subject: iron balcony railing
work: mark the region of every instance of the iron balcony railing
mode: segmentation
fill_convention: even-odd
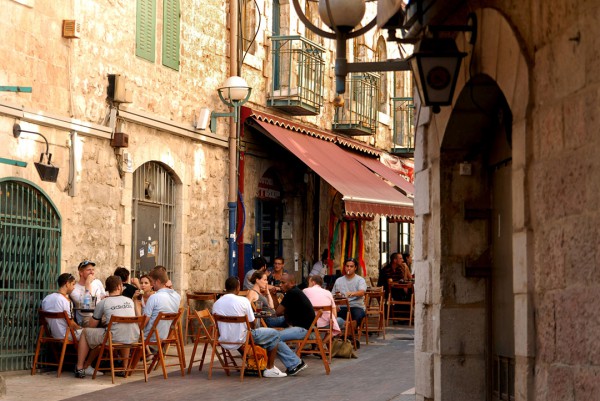
[[[414,112],[415,108],[413,98],[411,97],[397,97],[392,98],[393,108],[393,116],[394,120],[392,153],[410,153],[414,152],[414,136],[415,132],[414,119]]]
[[[332,126],[332,130],[353,136],[370,135],[374,134],[377,127],[378,108],[377,108],[380,79],[379,74],[375,73],[350,74],[346,80],[346,91],[344,95],[344,102],[343,106],[336,109]]]
[[[324,48],[299,35],[292,36],[271,36],[273,59],[272,63],[273,69],[272,79],[267,106],[279,109],[293,115],[318,115],[323,105],[324,63]]]

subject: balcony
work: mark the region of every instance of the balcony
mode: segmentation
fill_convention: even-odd
[[[414,153],[414,135],[415,131],[414,122],[414,103],[412,97],[392,97],[394,126],[393,129],[393,143],[390,152],[399,156],[412,157]]]
[[[292,115],[318,115],[323,105],[324,65],[323,55],[325,51],[324,48],[300,36],[272,36],[273,68],[272,82],[266,106],[278,109]]]
[[[362,136],[374,134],[377,127],[377,120],[378,112],[377,108],[379,85],[379,74],[373,73],[361,73],[359,74],[349,74],[346,83],[346,92],[344,95],[344,105],[336,109],[332,126],[332,130],[350,136]]]

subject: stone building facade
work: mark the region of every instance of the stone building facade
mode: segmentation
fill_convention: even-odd
[[[1,323],[10,321],[25,341],[36,335],[35,309],[43,292],[53,290],[58,273],[75,271],[82,258],[96,261],[97,277],[103,280],[118,266],[128,266],[136,276],[157,264],[165,264],[178,292],[221,288],[228,273],[227,239],[228,235],[229,129],[226,118],[219,118],[216,132],[194,128],[202,106],[220,112],[229,112],[216,93],[231,72],[231,46],[229,2],[210,0],[155,1],[101,0],[62,2],[35,0],[0,0],[5,17],[0,23],[2,61],[0,65],[0,134],[4,145],[0,154],[0,213],[16,219],[3,228],[3,275],[0,279],[0,302],[10,306]],[[297,253],[299,278],[318,256],[315,252],[327,245],[327,220],[336,191],[317,175],[310,175],[300,163],[292,169],[259,139],[257,153],[245,154],[244,176],[246,215],[239,252],[256,240],[255,207],[260,180],[270,168],[279,176],[285,196],[281,200],[283,221],[291,223],[289,236],[282,240],[281,252],[293,272]],[[241,32],[257,34],[240,61],[240,73],[254,90],[247,107],[291,119],[304,126],[330,131],[333,117],[333,44],[320,40],[325,50],[324,105],[319,115],[295,118],[265,106],[272,76],[273,4],[279,4],[280,35],[308,35],[288,2],[244,1],[240,14]],[[392,109],[387,94],[380,109],[376,133],[353,139],[372,154],[391,149]],[[378,219],[362,222],[367,274],[375,276],[380,260],[380,223]],[[56,182],[42,181],[34,165],[41,153],[47,162],[45,138],[48,142],[52,165],[60,168]],[[373,31],[354,51],[374,60],[381,31]],[[126,94],[109,95],[109,75],[120,75]],[[27,367],[27,355],[15,362],[2,360],[0,371]],[[394,55],[394,46],[379,46],[379,58]],[[13,297],[1,289],[23,288],[25,296]],[[118,143],[115,133],[127,133],[128,144]],[[395,81],[391,73],[384,79],[390,93]],[[73,22],[72,32],[64,34],[64,21]],[[3,350],[29,345],[2,343]],[[18,138],[12,135],[17,123],[21,132]],[[21,310],[18,320],[6,317]],[[315,224],[314,205],[320,210]]]
[[[426,18],[430,24],[465,24],[468,11],[477,13],[478,37],[473,48],[462,33],[454,36],[459,49],[468,53],[462,65],[453,103],[436,115],[422,107],[418,123],[415,159],[416,183],[415,259],[417,308],[415,338],[416,400],[595,400],[600,389],[598,363],[600,314],[594,306],[594,294],[598,293],[598,165],[598,128],[595,117],[598,107],[597,54],[598,2],[468,1],[455,2],[456,8],[439,1]]]

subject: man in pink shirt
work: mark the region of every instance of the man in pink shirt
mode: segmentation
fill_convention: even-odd
[[[322,288],[323,282],[323,278],[319,275],[309,276],[308,283],[308,287],[303,290],[304,293],[310,301],[313,306],[332,306],[333,316],[333,327],[332,331],[334,336],[335,336],[341,333],[340,327],[343,327],[345,321],[341,318],[337,317],[337,312],[335,303],[332,293]],[[330,318],[329,312],[324,312],[317,322],[317,327],[328,327]]]

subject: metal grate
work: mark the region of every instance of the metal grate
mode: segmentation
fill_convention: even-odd
[[[159,163],[149,162],[141,166],[134,172],[133,183],[132,228],[133,235],[132,242],[132,275],[136,277],[149,272],[150,269],[156,265],[165,265],[170,278],[174,272],[173,266],[176,184],[170,173]]]
[[[350,74],[346,80],[346,92],[344,95],[344,106],[336,109],[332,126],[333,131],[341,132],[347,135],[374,135],[377,125],[378,106],[377,108],[379,85],[380,81],[379,74],[373,73],[364,73],[358,74]]]
[[[273,77],[267,105],[294,115],[318,115],[323,104],[323,79],[324,61],[323,56],[324,48],[300,36],[273,36],[271,40],[273,44]]]
[[[37,311],[44,296],[57,289],[56,282],[60,269],[61,223],[59,214],[54,206],[43,193],[32,185],[17,179],[0,180],[0,371],[29,369],[31,365],[34,354],[38,331]]]
[[[415,107],[412,97],[400,97],[398,98],[393,98],[394,121],[393,144],[394,149],[414,149],[414,113]]]
[[[504,357],[498,355],[494,355],[493,376],[493,400],[514,401],[515,399],[514,391],[515,365],[515,358]]]

